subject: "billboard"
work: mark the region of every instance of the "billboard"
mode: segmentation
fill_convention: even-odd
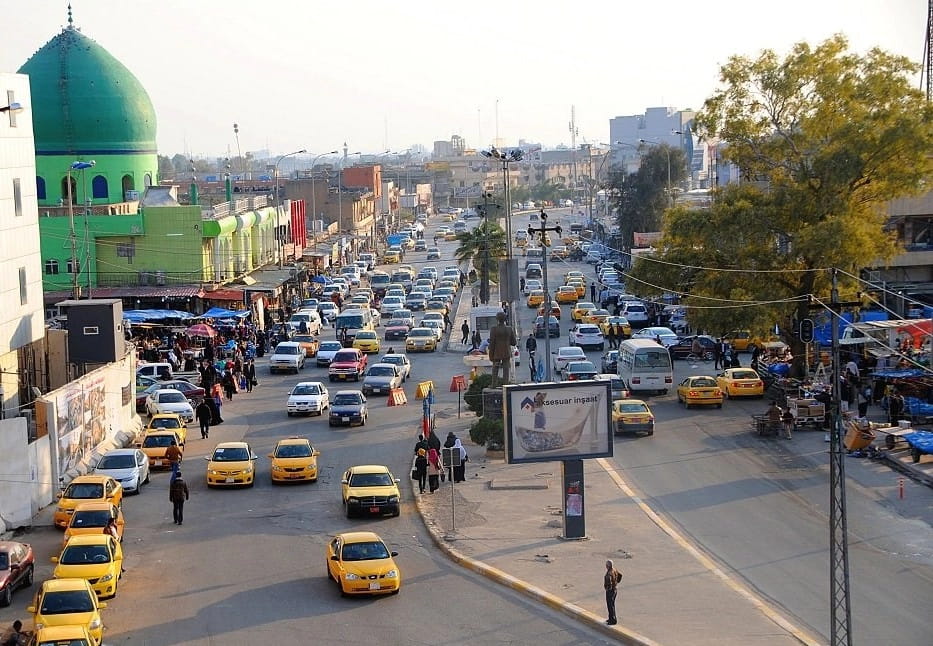
[[[575,382],[504,385],[503,408],[507,462],[511,464],[569,460],[613,456],[613,436],[611,432],[611,386],[609,381],[580,381]]]

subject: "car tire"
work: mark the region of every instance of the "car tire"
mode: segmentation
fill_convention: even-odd
[[[293,415],[293,413],[287,411],[287,415],[288,417],[292,417]]]
[[[7,586],[0,595],[0,607],[7,607],[11,605],[12,599],[12,586]]]

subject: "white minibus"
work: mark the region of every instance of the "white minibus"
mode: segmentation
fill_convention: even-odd
[[[641,392],[653,392],[665,394],[673,387],[673,375],[671,357],[669,351],[664,347],[649,339],[629,339],[621,343],[617,364],[617,373],[624,381],[632,393]]]

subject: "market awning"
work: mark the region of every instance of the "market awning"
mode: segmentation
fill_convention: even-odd
[[[204,312],[200,318],[226,319],[235,318],[247,318],[251,313],[249,310],[231,310],[215,307]]]
[[[226,288],[222,288],[211,291],[203,292],[203,298],[212,300],[229,301],[244,302],[244,294],[243,290]]]
[[[125,310],[123,313],[123,318],[132,322],[137,322],[156,321],[170,319],[187,319],[196,318],[196,315],[189,312],[165,309],[152,309],[150,310]]]

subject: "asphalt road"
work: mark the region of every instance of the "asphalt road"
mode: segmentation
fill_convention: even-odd
[[[673,393],[648,399],[658,421],[654,437],[617,438],[614,460],[624,476],[653,508],[672,520],[684,535],[717,559],[731,573],[783,610],[796,622],[829,641],[830,616],[828,444],[823,444],[823,432],[799,431],[792,442],[757,438],[747,425],[751,414],[764,412],[765,400],[728,400],[722,409],[684,410]],[[851,596],[854,644],[930,644],[930,604],[933,599],[933,492],[922,486],[912,487],[909,505],[895,499],[896,474],[884,466],[853,459],[847,461],[847,493]],[[561,285],[564,271],[581,268],[589,279],[596,276],[593,268],[582,263],[548,263],[551,292]],[[691,374],[716,375],[712,363],[692,367],[684,361],[674,361],[674,384]],[[568,343],[569,307],[564,305],[560,338],[551,340],[551,350]],[[534,313],[523,306],[516,308],[526,334]],[[587,357],[599,367],[600,351],[587,351]],[[544,357],[543,342],[538,339],[538,357]]]

